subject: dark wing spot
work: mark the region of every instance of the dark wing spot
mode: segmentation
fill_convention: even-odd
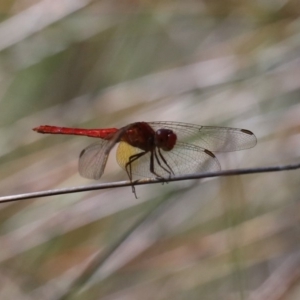
[[[85,149],[83,149],[80,154],[79,157],[80,159],[85,152]]]
[[[216,158],[216,156],[210,151],[206,149],[205,148],[204,152],[214,158]]]
[[[241,133],[242,132],[249,135],[254,135],[253,132],[252,132],[249,130],[245,129],[241,129]]]

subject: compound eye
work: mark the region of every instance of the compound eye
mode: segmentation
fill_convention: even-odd
[[[171,130],[167,129],[160,129],[156,131],[155,136],[155,145],[160,148],[164,150],[164,151],[168,151],[172,150],[176,143],[177,137],[175,133]]]

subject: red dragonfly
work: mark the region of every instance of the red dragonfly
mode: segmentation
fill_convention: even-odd
[[[255,146],[257,141],[255,136],[250,130],[225,127],[203,126],[185,123],[162,121],[164,122],[138,122],[130,124],[119,129],[115,128],[99,129],[85,129],[60,127],[44,125],[35,128],[32,130],[42,133],[57,134],[80,135],[99,138],[100,140],[86,148],[80,153],[79,162],[79,173],[84,177],[92,179],[99,179],[103,174],[110,150],[116,143],[120,143],[117,150],[117,160],[120,166],[126,171],[132,186],[133,191],[136,197],[133,181],[133,175],[136,175],[148,178],[162,178],[167,179],[175,175],[181,175],[220,170],[221,167],[216,157],[211,151],[218,152],[227,152],[250,148]]]

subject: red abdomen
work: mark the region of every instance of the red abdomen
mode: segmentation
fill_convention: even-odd
[[[86,136],[105,139],[110,139],[113,135],[115,133],[119,130],[115,128],[99,129],[88,129],[72,128],[44,125],[32,129],[40,133],[55,134],[77,135],[79,135]]]

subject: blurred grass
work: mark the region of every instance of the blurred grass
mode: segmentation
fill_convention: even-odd
[[[150,121],[169,120],[200,124],[238,127],[250,129],[258,136],[258,145],[251,150],[218,155],[222,168],[251,167],[299,162],[300,104],[300,7],[297,1],[121,1],[4,1],[0,5],[0,166],[0,195],[5,195],[95,183],[77,175],[77,161],[80,151],[94,141],[88,138],[38,135],[31,128],[44,124],[83,127],[117,127],[140,120]],[[1,299],[56,299],[81,272],[82,268],[93,255],[104,253],[128,231],[142,217],[152,211],[161,200],[170,204],[129,234],[128,238],[116,253],[112,255],[89,282],[84,291],[72,298],[87,299],[299,299],[299,207],[300,177],[297,171],[185,183],[137,187],[138,201],[128,188],[61,196],[0,205],[0,257]],[[126,179],[125,172],[119,168],[112,152],[102,182]]]

